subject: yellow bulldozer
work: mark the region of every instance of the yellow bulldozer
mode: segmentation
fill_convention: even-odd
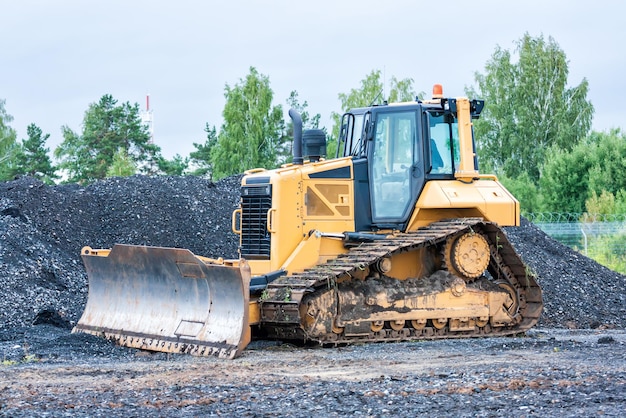
[[[82,255],[89,279],[89,293],[85,311],[73,331],[101,335],[127,347],[232,359],[243,351],[253,337],[316,343],[326,345],[423,339],[499,336],[520,333],[536,324],[543,308],[542,293],[533,272],[525,266],[500,227],[520,225],[519,202],[491,175],[479,174],[472,124],[484,108],[484,101],[443,97],[441,85],[435,85],[432,99],[357,108],[343,114],[335,158],[324,158],[327,139],[323,130],[303,130],[300,114],[290,109],[294,127],[293,162],[276,169],[252,169],[242,177],[240,206],[233,212],[232,229],[240,237],[239,259],[228,260],[202,257],[184,249],[114,244],[112,249],[83,248]]]

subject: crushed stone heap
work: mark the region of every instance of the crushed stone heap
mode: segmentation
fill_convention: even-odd
[[[214,183],[200,177],[156,177],[134,176],[126,178],[110,178],[87,186],[71,185],[48,186],[33,178],[25,177],[12,181],[0,183],[0,284],[2,291],[0,302],[0,329],[26,326],[43,322],[69,328],[78,321],[87,299],[87,277],[80,259],[80,249],[86,245],[96,248],[109,248],[116,243],[187,248],[200,256],[237,258],[237,236],[231,232],[231,215],[239,201],[240,176],[233,176]],[[614,272],[552,239],[523,218],[521,227],[505,228],[509,238],[530,268],[537,274],[544,293],[545,310],[539,324],[545,327],[593,328],[624,328],[626,324],[626,276]]]

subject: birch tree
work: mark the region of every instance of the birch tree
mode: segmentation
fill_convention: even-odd
[[[594,109],[587,97],[589,86],[585,78],[576,86],[568,87],[568,62],[566,55],[553,38],[535,37],[525,34],[517,43],[513,52],[497,46],[490,60],[486,63],[484,73],[475,72],[476,88],[468,88],[468,97],[485,99],[486,103],[480,119],[475,122],[475,131],[478,155],[482,164],[500,174],[515,178],[526,172],[535,184],[539,179],[546,153],[551,146],[564,151],[571,151],[590,131]]]
[[[285,139],[283,135],[284,128],[283,111],[280,105],[272,106],[273,94],[268,77],[258,72],[256,68],[250,67],[249,74],[232,87],[227,84],[225,90],[226,103],[223,112],[223,123],[216,141],[211,150],[211,164],[215,180],[231,175],[240,173],[252,168],[275,168],[278,164],[278,153]]]

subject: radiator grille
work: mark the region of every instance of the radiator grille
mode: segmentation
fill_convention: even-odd
[[[241,239],[241,246],[240,251],[242,257],[250,259],[269,259],[270,255],[271,245],[270,234],[267,229],[267,214],[272,204],[272,190],[269,184],[262,185],[246,186],[242,187]]]

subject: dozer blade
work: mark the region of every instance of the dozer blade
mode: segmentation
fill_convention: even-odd
[[[72,332],[83,332],[106,337],[124,346],[156,351],[186,353],[201,356],[213,355],[222,358],[234,358],[250,343],[250,330],[248,321],[250,269],[245,260],[241,260],[238,267],[206,262],[185,249],[121,245],[117,244],[110,250],[93,250],[88,247],[83,248],[82,257],[87,271],[89,282],[88,300],[83,314]]]

